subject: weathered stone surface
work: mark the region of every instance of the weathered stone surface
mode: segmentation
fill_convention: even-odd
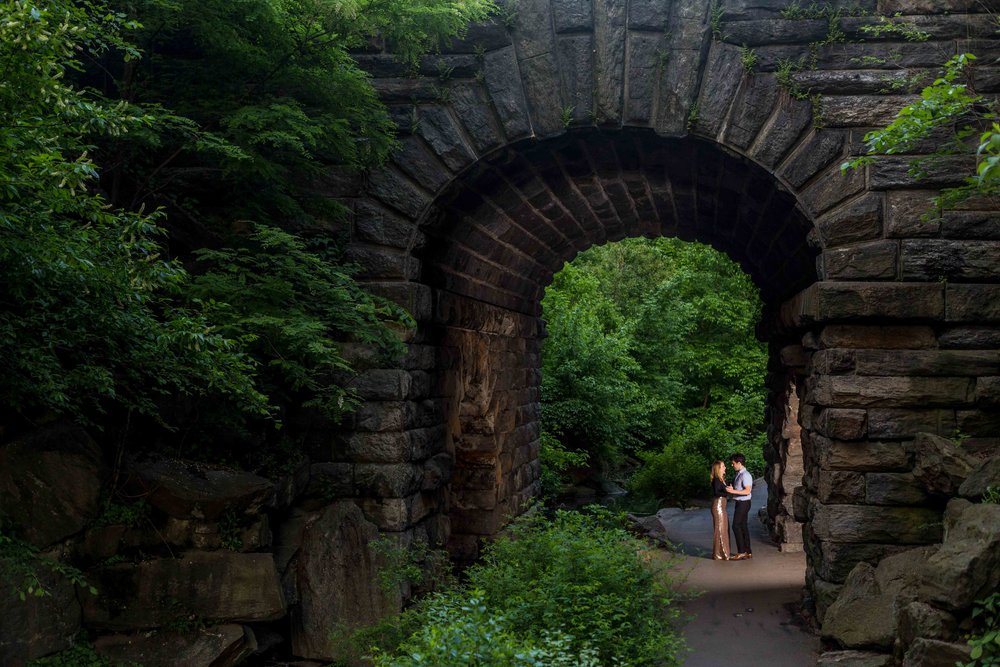
[[[417,219],[421,213],[430,203],[430,197],[415,184],[401,174],[391,169],[379,169],[370,174],[368,181],[369,191],[371,195],[386,205],[412,219]]]
[[[573,32],[593,29],[593,18],[592,3],[588,0],[552,0],[552,10],[556,32]]]
[[[624,80],[626,20],[627,3],[623,0],[597,0],[594,4],[595,63],[596,74],[595,113],[597,123],[619,122],[622,117],[622,104]]]
[[[795,99],[784,92],[780,92],[777,104],[777,112],[764,127],[748,151],[748,155],[764,167],[772,169],[779,163],[811,124],[812,118],[810,102]]]
[[[335,627],[353,628],[372,624],[388,612],[398,610],[399,595],[385,595],[377,583],[378,558],[371,550],[370,543],[379,536],[376,527],[365,519],[360,509],[352,501],[337,501],[322,512],[309,515],[302,526],[301,546],[292,566],[298,583],[300,603],[291,609],[292,631],[292,650],[295,655],[322,660],[333,660],[339,657],[332,631]]]
[[[920,601],[914,601],[907,605],[900,614],[899,637],[904,645],[910,645],[919,637],[934,639],[949,640],[956,638],[957,632],[957,620],[951,614]]]
[[[971,648],[967,643],[956,643],[944,642],[932,639],[917,638],[906,652],[902,663],[903,667],[936,667],[948,665],[964,664],[969,660]]]
[[[1000,240],[1000,216],[997,212],[981,211],[944,211],[940,221],[941,233],[943,237],[957,239],[979,239]]]
[[[958,241],[939,239],[915,239],[902,241],[902,279],[933,280],[943,278],[969,280],[989,279],[995,276],[996,268],[1000,263],[1000,242],[980,241]]]
[[[97,513],[104,469],[101,451],[82,428],[57,423],[0,447],[0,519],[11,524],[23,539],[42,549],[80,531]]]
[[[560,76],[557,70],[557,62],[554,53],[544,53],[519,62],[524,89],[530,113],[532,129],[536,135],[542,137],[555,135],[564,132],[562,116],[563,102],[561,98],[559,86]]]
[[[194,667],[232,667],[240,663],[256,650],[256,641],[251,630],[240,625],[228,624],[201,629],[189,633],[171,632],[159,632],[150,634],[110,635],[99,637],[95,642],[96,651],[116,664],[140,664],[144,667],[174,667],[179,664]]]
[[[0,665],[21,666],[30,660],[70,648],[80,630],[81,612],[74,586],[64,577],[53,572],[47,568],[39,566],[35,572],[49,595],[44,597],[28,595],[24,601],[20,600],[17,591],[26,587],[26,583],[4,577],[0,585],[0,652]],[[5,562],[0,561],[0,573],[4,573]]]
[[[904,349],[926,349],[938,347],[933,328],[927,326],[883,326],[861,325],[835,325],[824,326],[819,338],[821,346],[827,348],[849,348],[897,350]]]
[[[592,34],[575,34],[561,37],[557,40],[557,56],[559,64],[558,68],[566,107],[570,108],[571,121],[576,124],[589,123],[594,103],[594,38]],[[586,5],[589,12],[590,3]]]
[[[874,193],[868,193],[837,208],[836,208],[817,219],[816,226],[820,234],[824,247],[835,247],[843,244],[880,238],[882,231],[882,198]]]
[[[912,445],[914,453],[913,476],[929,494],[949,497],[956,495],[961,484],[973,469],[975,461],[952,441],[931,433],[918,433]]]
[[[801,187],[822,170],[836,160],[843,156],[847,137],[846,133],[838,131],[812,133],[807,141],[800,143],[794,154],[780,166],[778,173],[790,182],[794,187]]]
[[[871,647],[890,648],[895,637],[896,625],[894,601],[891,595],[880,592],[875,577],[875,568],[866,563],[860,563],[853,569],[837,599],[827,610],[823,620],[822,629],[823,636],[832,639],[842,646],[850,648]]]
[[[472,142],[474,150],[484,153],[500,145],[502,134],[490,109],[486,93],[481,85],[462,82],[456,82],[451,89],[451,103],[455,116],[465,129]]]
[[[827,442],[823,449],[824,455],[822,459],[824,467],[841,470],[868,471],[884,471],[903,470],[908,468],[910,464],[910,455],[902,443],[886,443],[863,441],[846,441],[833,440]]]
[[[766,19],[726,22],[724,33],[727,40],[737,44],[744,44],[748,46],[756,46],[772,44],[805,43],[812,41],[820,41],[825,37],[828,27],[824,21],[816,19],[794,20],[779,18],[770,18]]]
[[[498,115],[505,134],[508,141],[530,135],[530,124],[528,119],[527,108],[518,74],[513,48],[509,48],[486,54],[483,67],[487,90]]]
[[[865,437],[867,430],[867,414],[865,410],[834,408],[827,408],[821,412],[816,424],[816,430],[823,435],[831,438],[843,440],[858,440]]]
[[[153,506],[169,516],[181,519],[189,518],[212,521],[227,511],[253,514],[270,501],[274,493],[274,484],[266,479],[248,472],[232,470],[206,464],[169,459],[155,459],[133,463],[131,469],[133,474],[130,483],[134,497],[143,497]]]
[[[474,152],[464,141],[447,108],[439,105],[426,105],[420,107],[417,113],[417,133],[422,137],[437,156],[453,171],[458,171],[472,163],[476,157]]]
[[[959,487],[958,494],[963,497],[978,500],[984,495],[989,487],[1000,489],[1000,457],[993,456],[981,462],[973,468]]]
[[[740,50],[736,47],[721,41],[712,41],[706,64],[706,69],[699,98],[699,115],[695,125],[696,129],[707,136],[716,137],[737,94],[742,78],[734,75],[740,66]]]
[[[858,350],[851,353],[852,369],[857,375],[876,376],[966,376],[973,377],[996,374],[1000,374],[1000,351],[948,351],[936,350],[922,351]],[[984,378],[979,377],[977,392]]]
[[[744,77],[744,82],[730,112],[725,135],[725,140],[728,145],[743,149],[749,146],[772,112],[778,97],[779,88],[774,78],[767,76]]]
[[[829,472],[821,471],[819,475],[819,483],[817,491],[817,495],[821,503],[863,503],[866,495],[865,482],[865,476],[855,472],[833,471]]]
[[[883,126],[889,123],[903,107],[917,99],[912,96],[866,96],[844,95],[831,96],[822,95],[819,102],[824,124],[832,128],[843,127],[864,127]]]
[[[888,409],[876,408],[868,411],[868,436],[873,439],[902,439],[915,437],[917,433],[924,432],[940,434],[953,434],[957,426],[956,414],[954,410],[938,409]]]
[[[628,123],[647,125],[652,121],[656,94],[656,83],[660,66],[663,38],[660,34],[637,33],[629,31],[628,40],[628,75],[629,85],[626,92],[624,119]],[[631,10],[635,10],[636,4],[632,3]]]
[[[196,618],[212,621],[231,621],[252,622],[277,620],[285,615],[285,605],[272,554],[239,554],[226,551],[211,552],[191,552],[180,558],[166,558],[144,561],[135,565],[127,563],[98,568],[88,575],[100,592],[98,596],[84,596],[84,622],[91,627],[124,630],[159,627],[181,620]]]
[[[874,566],[884,558],[904,552],[912,547],[895,544],[875,544],[853,543],[822,542],[809,550],[813,555],[813,559],[816,564],[816,575],[827,581],[838,584],[842,584],[855,566],[859,563],[867,563]]]
[[[420,490],[424,475],[422,466],[406,463],[385,464],[377,463],[359,463],[354,466],[354,483],[358,492],[362,495],[389,498],[401,498],[409,496]]]
[[[918,505],[925,504],[928,500],[928,496],[922,484],[918,483],[915,477],[909,473],[870,473],[865,475],[864,492],[864,503],[875,505]]]
[[[841,651],[830,651],[822,653],[819,657],[817,667],[889,667],[892,663],[892,655],[852,650],[843,650]]]
[[[965,173],[969,173],[975,168],[970,160],[963,158],[944,158],[928,169],[926,174],[917,180],[909,174],[912,158],[890,156],[879,158],[870,168],[871,188],[876,190],[909,189],[916,187],[947,187],[961,184]]]
[[[977,600],[996,590],[1000,583],[1000,515],[1000,504],[974,504],[962,499],[955,499],[949,502],[945,517],[945,533],[943,545],[922,567],[919,594],[921,599],[941,608],[954,611],[967,609]]]
[[[940,229],[940,224],[932,206],[932,198],[938,193],[934,191],[920,190],[889,191],[886,196],[887,200],[886,235],[892,238],[907,238],[936,236]]]
[[[974,284],[948,284],[946,292],[947,296],[947,305],[946,320],[953,322],[976,322],[980,323],[1000,321],[1000,285]]]
[[[969,327],[954,327],[941,332],[938,338],[940,346],[947,349],[995,349],[1000,348],[1000,329],[992,327],[981,327],[971,326]]]
[[[919,377],[836,376],[818,376],[810,379],[806,402],[826,406],[861,407],[873,407],[959,405],[971,403],[974,395],[974,380],[967,378]]]
[[[798,303],[800,320],[825,321],[849,319],[859,320],[871,317],[887,319],[915,319],[919,318],[940,319],[944,313],[944,288],[939,284],[909,283],[816,282],[802,293]]]
[[[814,514],[812,524],[813,529],[818,539],[842,542],[890,543],[905,544],[925,544],[938,541],[942,534],[941,511],[923,508],[841,505],[825,505],[819,504]]]
[[[899,254],[899,246],[895,241],[883,240],[830,249],[823,253],[824,270],[824,278],[832,280],[883,279],[891,279],[896,277]]]

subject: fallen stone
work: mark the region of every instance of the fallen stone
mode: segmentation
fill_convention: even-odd
[[[917,638],[906,652],[902,663],[903,667],[939,667],[966,664],[970,657],[971,647],[967,644],[950,643],[932,639]]]
[[[81,531],[98,513],[104,467],[100,449],[82,428],[56,423],[0,448],[0,523],[10,523],[22,539],[40,548],[45,548]]]
[[[955,639],[957,635],[957,620],[951,614],[920,601],[914,601],[907,605],[901,612],[898,636],[904,645],[910,645],[919,637],[934,639],[949,640]]]
[[[178,665],[189,667],[232,667],[240,663],[256,650],[256,642],[252,630],[241,625],[227,624],[184,633],[178,632],[160,632],[125,635],[114,635],[102,636],[95,640],[95,651],[106,657],[114,664],[139,664],[145,667],[174,667]]]
[[[1000,504],[974,504],[962,499],[953,499],[948,505],[945,515],[945,537],[940,549],[921,567],[920,598],[946,610],[957,611],[970,608],[974,601],[983,598],[1000,587]]]
[[[146,561],[137,564],[125,563],[100,568],[87,575],[100,592],[98,596],[88,596],[83,599],[85,623],[89,626],[114,630],[127,630],[159,627],[184,620],[257,622],[278,620],[285,615],[285,604],[272,554],[245,554],[219,551],[215,552],[192,552],[179,559],[165,558]]]
[[[852,571],[839,595],[826,611],[822,625],[822,635],[832,640],[847,648],[878,647],[887,649],[891,648],[896,632],[896,622],[893,596],[880,592],[876,580],[876,569],[867,563],[859,563]]]
[[[636,535],[650,539],[659,544],[665,546],[669,545],[666,529],[660,520],[657,515],[638,517],[628,513],[627,518],[630,530]]]
[[[24,582],[12,581],[6,576],[5,561],[0,561],[0,598],[0,665],[20,666],[33,659],[70,648],[80,628],[81,612],[74,586],[65,578],[40,565],[35,568],[44,589],[50,594],[43,597],[28,595],[22,602],[13,587],[17,586],[19,590],[24,586]]]
[[[253,514],[273,499],[274,486],[269,480],[248,472],[232,470],[207,464],[168,459],[159,459],[135,463],[132,467],[134,477],[129,484],[129,492],[137,497],[142,496],[154,507],[175,518],[211,521],[228,511]]]
[[[985,494],[990,487],[1000,490],[1000,457],[992,456],[975,467],[958,489],[958,493],[961,497],[978,500]]]
[[[961,484],[971,472],[975,464],[974,459],[964,452],[953,442],[945,438],[929,433],[918,433],[912,445],[914,456],[913,476],[923,487],[930,494],[950,497],[956,495]]]

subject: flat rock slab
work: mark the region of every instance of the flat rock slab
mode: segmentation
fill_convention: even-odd
[[[240,625],[228,624],[206,628],[189,633],[169,632],[158,632],[133,635],[111,635],[98,638],[95,642],[95,648],[98,653],[108,658],[115,664],[139,664],[145,667],[174,667],[178,665],[189,667],[232,667],[240,663],[257,648],[252,631]]]

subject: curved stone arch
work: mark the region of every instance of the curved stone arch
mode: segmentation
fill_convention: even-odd
[[[805,485],[794,508],[789,495],[771,499],[779,533],[794,539],[793,513],[805,522],[813,588],[822,606],[857,561],[876,561],[902,544],[918,544],[938,539],[940,508],[921,500],[908,473],[910,444],[918,430],[949,434],[957,428],[989,445],[1000,427],[989,411],[990,377],[999,375],[1000,321],[996,242],[986,225],[998,218],[995,209],[959,212],[929,227],[918,220],[930,191],[954,181],[954,172],[934,174],[919,184],[906,175],[906,158],[885,159],[865,170],[841,174],[839,164],[856,150],[865,130],[882,123],[909,97],[883,90],[897,75],[893,65],[931,72],[946,53],[974,46],[983,55],[1000,55],[975,1],[951,3],[951,14],[934,14],[934,3],[865,0],[863,8],[884,13],[926,11],[913,19],[931,35],[931,44],[893,43],[890,38],[825,45],[829,21],[783,19],[781,0],[726,0],[720,23],[705,0],[520,0],[510,31],[500,24],[474,27],[466,39],[422,61],[419,77],[411,77],[386,54],[359,55],[401,129],[401,146],[390,164],[361,183],[340,184],[332,194],[351,200],[354,212],[349,252],[372,289],[402,303],[421,323],[399,368],[368,371],[358,385],[367,401],[335,456],[354,466],[352,494],[382,530],[448,539],[457,552],[474,552],[477,535],[493,534],[506,512],[530,495],[537,472],[537,373],[542,326],[536,316],[537,294],[517,304],[458,298],[436,278],[450,213],[465,187],[533,152],[571,144],[583,135],[596,144],[649,133],[658,142],[707,147],[703,152],[766,172],[770,191],[787,193],[816,257],[815,282],[784,303],[772,320],[770,440],[783,446],[798,441],[801,422]],[[811,99],[796,99],[777,82],[780,62],[811,55],[815,68],[794,75]],[[510,405],[476,402],[498,388],[494,364],[507,365],[522,378],[499,390],[521,392]],[[533,269],[536,288],[554,263],[578,248],[571,243]],[[842,17],[837,24],[849,39],[861,39],[860,25],[875,19]],[[753,49],[758,60],[753,74],[742,69],[743,49]],[[785,454],[771,452],[774,466],[795,468]],[[785,295],[776,289],[768,298],[776,308]],[[872,67],[877,58],[896,58],[899,62]],[[507,261],[497,254],[487,258],[495,268]],[[465,449],[454,472],[457,445]],[[502,466],[497,434],[504,435]]]

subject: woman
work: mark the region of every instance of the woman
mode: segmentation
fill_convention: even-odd
[[[711,468],[713,535],[713,560],[730,560],[729,522],[726,509],[727,499],[724,462],[716,459]]]

